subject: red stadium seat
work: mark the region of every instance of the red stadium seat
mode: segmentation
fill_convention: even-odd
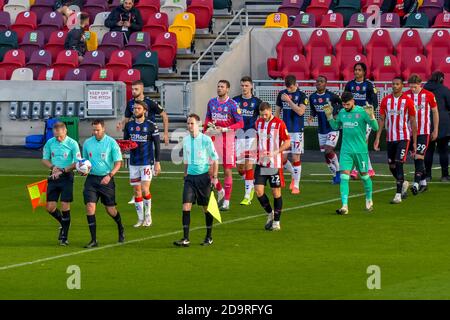
[[[105,68],[101,68],[94,71],[91,78],[91,81],[114,81],[114,76],[113,72],[109,69]]]
[[[426,53],[431,70],[436,70],[450,53],[450,35],[448,30],[436,30],[433,34],[430,40],[426,46]]]
[[[344,26],[344,19],[341,13],[330,13],[322,17],[322,20],[320,26],[322,28],[343,28]]]
[[[106,65],[106,68],[111,70],[112,71],[114,75],[114,79],[116,80],[118,79],[120,74],[123,70],[130,69],[132,66],[132,55],[129,51],[125,50],[117,50],[112,53],[112,54],[109,61]]]
[[[0,80],[7,80],[6,76],[6,72],[5,70],[0,68]]]
[[[366,4],[361,3],[362,8],[362,12],[366,12],[368,7],[372,5],[374,5],[380,7],[382,6],[383,0],[368,0],[364,3]]]
[[[396,57],[392,55],[385,55],[381,64],[376,64],[374,69],[373,70],[372,74],[375,81],[390,81],[396,76],[401,76],[400,67]]]
[[[359,54],[362,55],[363,53],[363,45],[360,38],[358,31],[353,29],[346,29],[342,34],[338,42],[336,43],[335,48],[337,63],[340,67],[341,71],[345,68],[349,68],[353,69],[354,62],[353,61],[354,57]]]
[[[402,75],[406,80],[412,73],[417,74],[424,80],[428,79],[430,75],[430,71],[429,64],[426,57],[422,54],[418,54],[420,55],[410,56],[407,63],[403,65],[402,70],[403,70]]]
[[[11,50],[7,51],[4,57],[2,62],[0,64],[0,68],[5,70],[7,80],[11,78],[12,73],[15,69],[24,67],[26,63],[26,58],[25,53],[23,50],[17,49],[13,49],[15,50]]]
[[[192,0],[191,4],[188,6],[187,11],[195,15],[196,29],[210,29],[212,21],[213,13],[213,0]]]
[[[424,46],[423,45],[419,34],[416,29],[411,29],[409,30],[405,30],[402,35],[396,47],[396,55],[401,68],[404,69],[410,61],[412,57],[423,54],[424,50]]]
[[[51,66],[58,70],[62,79],[64,78],[68,70],[74,68],[78,68],[79,61],[78,59],[78,55],[77,51],[73,50],[64,50],[59,53],[57,57],[56,62]]]
[[[136,8],[140,11],[141,15],[143,18],[151,16],[160,11],[160,0],[138,0],[140,1],[136,4]]]
[[[132,97],[132,93],[131,86],[132,82],[139,80],[141,80],[141,74],[139,70],[133,69],[128,69],[121,71],[117,80],[120,81],[124,82],[126,85],[126,91],[127,101],[131,99]]]
[[[450,88],[450,57],[447,57],[440,65],[438,69],[440,71],[443,73],[444,73],[444,85],[448,87],[446,88]]]
[[[292,62],[295,55],[303,56],[304,46],[303,48],[303,43],[300,37],[300,33],[295,29],[287,29],[282,35],[276,47],[277,58],[270,58],[268,59],[268,73],[270,77],[274,78],[278,78],[282,76],[281,72],[285,67]],[[273,59],[273,62],[269,62],[272,59]]]
[[[37,17],[35,13],[33,12],[27,11],[23,11],[25,12],[20,12],[17,16],[15,23],[11,26],[11,30],[15,31],[16,32],[18,37],[18,41],[20,42],[25,34],[30,31],[35,30],[37,27]]]
[[[158,35],[155,41],[151,47],[151,50],[157,52],[158,56],[158,60],[159,68],[171,68],[175,65],[177,50],[177,43],[176,34],[171,32],[166,32],[166,33]]]
[[[61,76],[58,69],[52,68],[44,68],[40,70],[39,73],[37,80],[62,80]]]
[[[442,13],[437,16],[433,25],[432,28],[450,28],[450,13]]]
[[[281,77],[284,78],[288,75],[295,75],[298,80],[310,80],[310,71],[308,65],[307,65],[305,56],[300,54],[294,54],[290,57],[284,56],[285,61],[285,65],[281,72]]]
[[[323,57],[327,55],[332,55],[333,49],[328,32],[322,29],[318,29],[313,32],[306,46],[305,47],[305,51],[308,64],[311,71],[318,65],[323,62]]]
[[[332,80],[337,81],[340,77],[339,66],[335,57],[336,56],[330,55],[324,55],[322,61],[315,68],[311,70],[311,77],[315,79],[320,75],[326,76],[328,80]]]
[[[152,15],[150,15],[148,19],[143,28],[143,31],[149,33],[151,41],[151,43],[154,43],[156,39],[158,34],[167,32],[169,26],[168,17],[166,13],[163,13],[159,12]]]
[[[365,46],[367,58],[368,58],[369,67],[373,68],[375,64],[377,65],[383,63],[383,57],[388,55],[392,55],[394,52],[394,47],[390,35],[388,31],[384,29],[378,29],[373,32],[371,37],[369,41]]]
[[[306,9],[306,12],[315,16],[315,19],[316,25],[320,25],[322,20],[322,17],[326,15],[329,10],[331,0],[312,0],[310,4]]]
[[[64,50],[64,46],[65,40],[67,36],[67,31],[54,31],[50,36],[49,42],[45,45],[44,49],[49,52],[51,53],[53,63],[56,62],[56,58],[59,52],[63,51]]]
[[[367,65],[368,65],[366,56],[365,56],[361,54],[355,54],[353,57],[349,56],[345,57],[345,59],[341,59],[340,68],[341,76],[343,80],[348,81],[354,79],[354,73],[353,68],[354,64],[359,63],[363,63]],[[367,72],[366,77],[369,78],[371,77],[370,69],[368,69]]]

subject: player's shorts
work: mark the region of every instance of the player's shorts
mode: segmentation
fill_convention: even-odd
[[[211,192],[211,181],[210,177],[208,173],[205,173],[200,175],[187,175],[184,180],[183,199],[183,203],[190,203],[197,204],[201,206],[208,206],[209,199]]]
[[[267,181],[269,181],[269,184],[271,188],[277,188],[284,187],[284,177],[282,169],[276,168],[264,168],[259,165],[255,165],[254,179],[255,177],[254,184],[257,185],[266,185]]]
[[[290,152],[293,154],[303,154],[304,152],[304,133],[302,132],[295,132],[293,133],[289,133],[289,135],[291,139],[291,147]]]
[[[429,135],[423,134],[425,135],[418,135],[417,138],[417,143],[416,154],[418,155],[425,156],[429,143]],[[409,151],[413,152],[413,144],[410,144],[409,147]]]
[[[130,165],[129,167],[130,181],[130,185],[135,186],[136,186],[140,185],[142,181],[151,182],[152,178],[152,173],[153,169],[151,165],[142,166],[138,166]]]
[[[400,140],[398,141],[391,141],[387,142],[387,150],[388,162],[389,164],[393,164],[396,162],[402,162],[402,163],[406,161],[407,153],[407,152],[409,148],[409,140]]]
[[[320,147],[320,151],[323,152],[325,151],[325,146],[329,146],[335,148],[339,139],[340,133],[339,131],[332,131],[326,134],[318,134],[318,138]]]
[[[115,185],[114,178],[111,178],[110,182],[106,186],[100,183],[105,176],[88,175],[85,182],[83,191],[84,201],[85,204],[90,203],[97,203],[100,198],[103,205],[108,206],[116,206],[115,195]]]
[[[63,174],[56,180],[48,179],[47,191],[46,198],[47,196],[47,201],[52,202],[58,202],[59,198],[63,202],[73,202],[73,191],[74,175],[71,171],[71,173],[67,173]]]
[[[369,155],[368,153],[353,153],[341,152],[339,162],[341,172],[342,171],[351,171],[354,167],[358,172],[363,173],[367,173],[368,171]]]
[[[253,162],[256,162],[257,145],[257,139],[253,137],[245,137],[247,138],[236,139],[236,163],[239,164],[244,164],[245,160],[249,160]]]
[[[366,129],[366,140],[368,140],[371,132],[372,130],[372,129],[369,124],[368,126],[367,124]]]

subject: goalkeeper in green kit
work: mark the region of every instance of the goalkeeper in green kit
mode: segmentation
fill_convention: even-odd
[[[351,92],[344,92],[341,97],[343,107],[334,120],[333,115],[333,111],[332,107],[327,105],[323,109],[329,122],[334,131],[342,128],[343,134],[340,156],[341,177],[340,188],[342,203],[342,208],[335,211],[339,214],[349,214],[348,205],[350,172],[354,166],[359,171],[364,187],[366,195],[366,211],[373,211],[372,188],[372,182],[368,172],[368,162],[369,160],[368,147],[366,140],[366,131],[367,123],[374,131],[378,130],[378,125],[374,115],[374,111],[372,106],[366,106],[364,107],[355,105],[355,101]]]

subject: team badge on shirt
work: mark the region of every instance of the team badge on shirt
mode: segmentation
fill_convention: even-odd
[[[106,159],[106,153],[101,153],[101,159],[104,160]]]

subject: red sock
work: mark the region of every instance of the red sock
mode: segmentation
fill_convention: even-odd
[[[231,196],[232,186],[232,177],[225,177],[224,182],[225,196],[225,200],[230,200]]]
[[[294,167],[299,166],[301,165],[301,161],[294,161],[293,164]]]
[[[246,170],[245,175],[245,180],[254,180],[254,170],[252,169],[248,170]]]
[[[143,198],[141,197],[135,197],[135,201],[136,203],[144,201],[143,200]]]
[[[146,195],[145,194],[143,198],[146,200],[150,200],[152,198],[151,193],[150,193]]]

